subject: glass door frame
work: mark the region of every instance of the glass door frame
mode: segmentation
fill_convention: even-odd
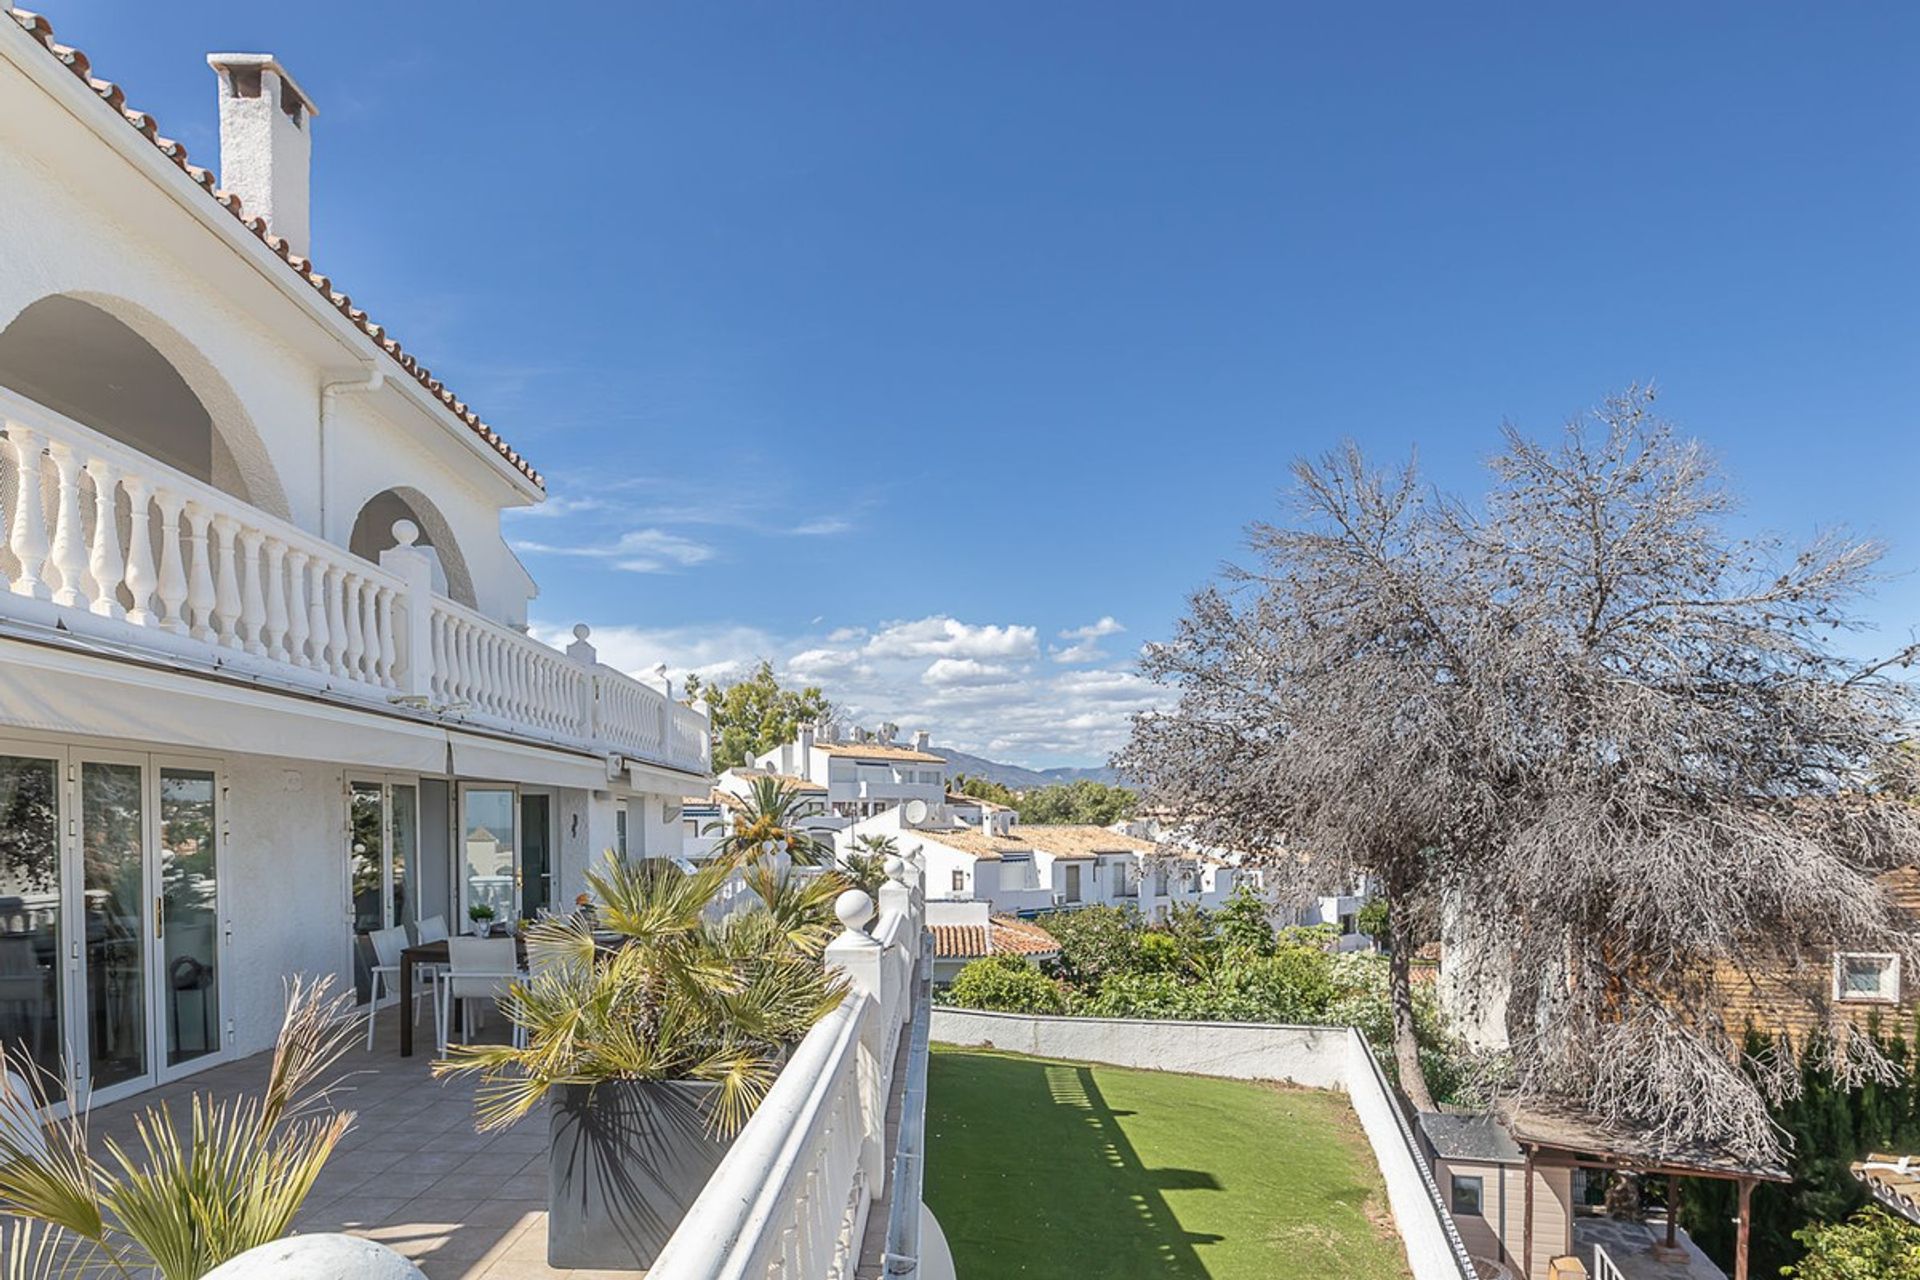
[[[218,1047],[175,1066],[168,1066],[166,1032],[171,1012],[167,1007],[169,975],[161,972],[166,951],[164,937],[156,930],[153,918],[147,921],[147,935],[153,963],[149,1017],[157,1083],[168,1083],[231,1060],[235,1038],[231,1028],[228,975],[234,934],[227,870],[231,854],[229,797],[223,761],[217,757],[170,752],[150,753],[146,786],[150,831],[147,855],[150,910],[158,909],[164,896],[161,819],[162,775],[166,770],[211,774],[215,815],[215,969],[213,986]]]
[[[381,866],[381,920],[395,924],[417,924],[422,917],[420,897],[421,871],[421,792],[419,775],[355,769],[346,772],[342,781],[343,887],[346,925],[346,974],[357,975],[360,941],[359,924],[353,884],[355,856],[353,818],[353,796],[356,785],[380,788]],[[413,792],[412,860],[402,874],[411,878],[402,890],[401,905],[396,909],[394,867],[397,810],[394,799],[395,789],[405,787]],[[357,1000],[357,976],[352,982]],[[412,921],[405,919],[409,907],[412,913]]]
[[[517,905],[523,886],[523,871],[521,851],[521,787],[513,782],[463,779],[455,786],[454,817],[452,836],[456,907],[457,917],[452,926],[453,932],[466,933],[470,926],[471,880],[467,847],[469,831],[467,797],[473,791],[510,793],[513,830],[507,843],[511,853],[511,879],[508,896],[509,904]],[[510,923],[496,915],[494,923]]]
[[[0,755],[54,761],[56,771],[59,901],[56,962],[62,973],[58,1012],[65,1068],[88,1105],[105,1105],[232,1060],[233,1040],[229,998],[233,933],[229,871],[231,817],[223,758],[19,733],[0,736]],[[127,766],[140,769],[140,867],[142,880],[139,919],[143,983],[139,1004],[144,1020],[146,1070],[137,1077],[97,1089],[92,1086],[91,1037],[85,930],[83,772],[87,763]],[[218,1012],[213,1026],[218,1047],[176,1066],[168,1066],[168,1018],[164,939],[156,935],[163,871],[160,843],[161,774],[169,769],[211,774],[215,809],[215,937],[213,993]],[[54,1109],[65,1115],[71,1102],[63,1098]]]

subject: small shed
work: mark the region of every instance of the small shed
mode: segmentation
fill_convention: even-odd
[[[1522,1277],[1547,1275],[1549,1261],[1572,1250],[1572,1172],[1570,1168],[1532,1167],[1506,1128],[1491,1113],[1457,1114],[1427,1112],[1418,1116],[1418,1127],[1432,1157],[1436,1183],[1470,1254],[1506,1266],[1511,1274]],[[1531,1204],[1533,1267],[1521,1267],[1520,1260],[1528,1245],[1527,1210]],[[1528,1195],[1527,1178],[1533,1179],[1532,1196]]]

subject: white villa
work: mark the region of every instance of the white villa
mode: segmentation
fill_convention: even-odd
[[[0,1034],[29,1044],[49,1067],[67,1045],[100,1103],[270,1046],[282,1011],[281,975],[328,972],[366,992],[369,932],[440,916],[457,927],[475,904],[508,919],[573,901],[584,868],[606,848],[670,855],[680,848],[679,796],[707,786],[706,715],[598,661],[584,626],[564,653],[526,634],[534,582],[502,539],[501,512],[543,500],[540,473],[310,260],[309,156],[320,110],[288,70],[268,54],[213,54],[206,89],[217,100],[222,153],[216,178],[33,15],[12,11],[0,25],[0,661]]]
[[[977,809],[958,804],[929,808],[920,821],[898,808],[858,821],[843,834],[843,843],[863,835],[890,837],[903,849],[917,848],[923,852],[928,899],[976,900],[989,903],[995,913],[1026,914],[1094,905],[1132,905],[1151,921],[1165,919],[1176,904],[1213,909],[1225,903],[1235,884],[1235,870],[1216,858],[1097,826],[1018,824],[1013,810],[976,803]]]
[[[794,740],[754,759],[751,770],[783,776],[793,785],[825,788],[824,811],[842,826],[918,800],[930,808],[940,805],[946,797],[947,768],[945,759],[931,752],[927,731],[915,732],[909,744],[898,743],[892,725],[873,732],[843,729],[832,721],[821,728],[808,723],[799,726]]]

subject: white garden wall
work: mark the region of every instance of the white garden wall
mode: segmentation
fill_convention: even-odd
[[[931,1038],[934,1042],[991,1048],[1042,1057],[1226,1078],[1277,1081],[1347,1093],[1380,1167],[1398,1232],[1416,1280],[1471,1280],[1475,1273],[1412,1132],[1363,1036],[1351,1028],[1238,1023],[1059,1017],[997,1013],[941,1007],[933,1010]]]

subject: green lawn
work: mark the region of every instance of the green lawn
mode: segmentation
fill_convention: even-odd
[[[1216,1280],[1402,1280],[1407,1274],[1377,1167],[1344,1097],[1332,1093],[935,1046],[930,1066],[925,1197],[952,1247],[959,1280],[1020,1276],[1040,1278],[1210,1277]]]

